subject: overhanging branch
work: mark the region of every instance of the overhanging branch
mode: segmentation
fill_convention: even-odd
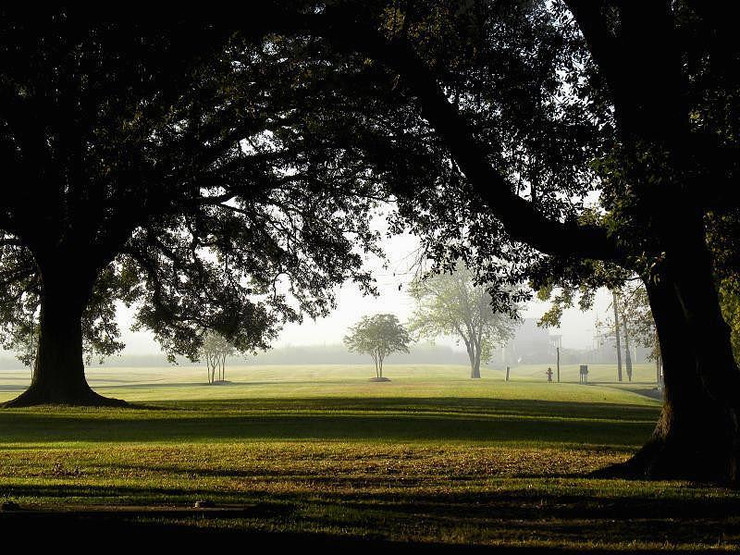
[[[551,220],[534,208],[531,203],[513,193],[508,181],[491,166],[486,157],[486,149],[474,138],[464,118],[448,100],[433,75],[410,47],[404,42],[388,43],[375,30],[355,21],[347,12],[327,10],[326,14],[304,16],[299,25],[294,18],[287,27],[276,23],[276,32],[303,31],[325,37],[340,49],[363,52],[398,72],[420,102],[422,114],[442,138],[456,162],[481,199],[503,224],[512,239],[528,244],[545,253],[561,256],[573,256],[593,259],[622,261],[624,257],[615,241],[609,237],[605,228]]]

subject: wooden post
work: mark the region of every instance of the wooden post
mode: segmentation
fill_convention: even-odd
[[[556,347],[556,356],[557,354],[556,363],[556,369],[557,381],[559,384],[560,380],[560,347]]]
[[[506,372],[505,381],[508,382],[510,377],[510,368],[508,365],[506,368]]]

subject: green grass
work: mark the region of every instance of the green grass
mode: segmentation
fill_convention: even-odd
[[[114,506],[187,507],[198,499],[209,499],[224,507],[263,507],[205,520],[180,516],[158,518],[188,525],[427,542],[568,548],[665,549],[732,549],[740,545],[740,496],[733,491],[685,483],[590,479],[590,471],[624,460],[648,438],[659,411],[659,402],[635,391],[652,392],[649,365],[636,369],[636,384],[608,384],[613,368],[590,366],[592,385],[545,383],[542,367],[520,367],[507,384],[497,371],[485,371],[483,380],[469,380],[464,366],[388,366],[389,383],[369,383],[369,366],[242,367],[228,369],[229,385],[204,386],[202,368],[90,370],[90,381],[99,392],[140,404],[134,410],[49,408],[0,410],[0,499],[11,499],[28,508],[72,510]],[[27,384],[26,372],[1,372],[0,400],[9,399]]]

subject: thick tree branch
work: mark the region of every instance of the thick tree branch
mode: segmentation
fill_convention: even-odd
[[[302,13],[303,2],[290,3],[266,2],[258,17],[241,19],[231,14],[227,16],[210,15],[210,19],[216,24],[240,29],[247,36],[262,37],[271,32],[286,33],[309,33],[325,37],[340,49],[364,52],[399,73],[419,100],[423,115],[441,136],[459,166],[482,200],[502,222],[513,239],[525,242],[546,253],[562,256],[574,256],[597,259],[623,260],[617,245],[602,228],[552,220],[537,211],[529,202],[515,194],[506,179],[491,166],[487,159],[485,148],[476,141],[465,120],[450,103],[432,74],[405,42],[388,43],[374,30],[355,20],[357,12],[340,8],[327,8],[320,15],[313,12]],[[131,14],[113,6],[86,13],[87,17],[125,19]],[[165,20],[153,14],[147,24],[158,26],[171,24],[171,13]],[[186,19],[195,15],[185,12],[181,18]]]
[[[583,226],[575,222],[562,222],[550,220],[534,208],[531,203],[515,194],[506,179],[491,166],[487,158],[485,147],[475,139],[464,118],[449,101],[432,74],[405,42],[388,43],[375,32],[360,24],[348,24],[344,19],[341,25],[314,26],[342,49],[354,48],[368,53],[400,74],[420,102],[423,115],[440,135],[457,163],[482,200],[502,222],[512,238],[529,244],[543,252],[560,256],[574,256],[605,260],[623,260],[618,245],[607,234],[603,227]]]
[[[611,2],[607,0],[566,0],[587,43],[591,54],[607,82],[612,95],[617,119],[624,134],[671,145],[683,144],[689,133],[685,82],[681,69],[680,51],[676,46],[676,37],[669,3],[664,1],[638,2]],[[608,17],[606,8],[613,8]]]

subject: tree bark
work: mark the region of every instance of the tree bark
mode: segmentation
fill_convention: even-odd
[[[480,349],[476,350],[474,343],[466,341],[467,350],[469,357],[471,369],[471,373],[470,375],[471,379],[478,379],[481,377],[480,372]]]
[[[737,484],[738,436],[738,415],[740,411],[740,374],[732,354],[729,329],[723,319],[713,281],[710,257],[704,239],[701,217],[682,219],[682,229],[674,233],[674,240],[667,245],[665,261],[658,266],[646,285],[658,336],[663,366],[664,392],[664,406],[656,428],[649,442],[620,469],[629,474],[657,478],[677,478]]]
[[[42,271],[42,282],[40,324],[37,353],[30,387],[18,397],[5,403],[4,407],[17,407],[50,404],[88,406],[126,406],[124,401],[103,397],[93,391],[86,381],[83,358],[81,318],[91,291],[93,277],[89,280],[73,275],[74,263],[68,266],[60,265],[58,272]]]

